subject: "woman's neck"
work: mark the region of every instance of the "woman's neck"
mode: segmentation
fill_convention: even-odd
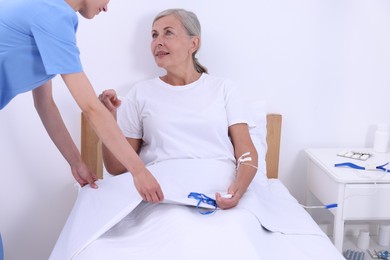
[[[190,84],[196,81],[201,77],[201,73],[198,72],[194,70],[190,73],[173,73],[168,71],[168,73],[164,76],[160,77],[160,79],[164,81],[164,82],[173,86],[182,86]]]

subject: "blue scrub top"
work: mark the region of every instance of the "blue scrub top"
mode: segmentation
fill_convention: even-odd
[[[3,255],[4,257],[3,251],[3,247],[1,233],[0,234],[0,260],[3,260]]]
[[[81,63],[79,50],[76,44],[76,34],[78,23],[78,18],[76,12],[63,0],[0,0],[0,110],[9,103],[12,98],[21,93],[32,90],[40,86],[52,78],[57,74],[66,74],[79,72],[83,71]]]

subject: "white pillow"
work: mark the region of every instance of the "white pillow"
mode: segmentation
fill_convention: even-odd
[[[251,137],[258,154],[258,170],[256,175],[254,181],[262,181],[267,179],[266,170],[266,159],[265,161],[267,150],[267,144],[266,140],[267,132],[266,109],[266,101],[254,101],[249,103],[250,114],[252,121],[249,125],[249,129]]]

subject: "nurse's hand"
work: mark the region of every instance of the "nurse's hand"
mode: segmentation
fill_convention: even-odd
[[[71,165],[71,168],[72,174],[76,180],[81,186],[82,187],[88,184],[93,188],[98,188],[98,187],[95,182],[98,178],[97,178],[96,174],[93,173],[84,162],[80,162],[75,165]]]
[[[121,105],[121,101],[118,97],[115,90],[111,89],[110,89],[103,91],[98,97],[99,99],[111,113],[115,113],[118,107]]]
[[[159,184],[155,178],[150,172],[150,171],[145,168],[145,171],[141,172],[143,173],[133,174],[133,180],[136,188],[139,193],[143,199],[143,200],[147,202],[151,202],[155,203],[163,201],[164,197],[163,193]]]

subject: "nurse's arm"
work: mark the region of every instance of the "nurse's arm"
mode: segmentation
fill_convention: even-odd
[[[110,113],[98,99],[87,77],[83,71],[79,73],[65,74],[61,75],[64,81],[78,105],[85,114],[96,133],[104,144],[113,154],[118,160],[133,176],[134,183],[139,193],[145,201],[154,202],[158,202],[163,200],[163,193],[158,183],[151,173],[147,169],[132,147],[127,141],[117,125],[113,117]]]
[[[82,160],[79,151],[73,141],[65,125],[52,96],[52,83],[51,80],[32,91],[34,101],[34,105],[49,136],[71,167],[71,171],[74,177],[81,186],[88,184],[94,188],[98,186],[94,183],[97,179],[96,175],[92,172]]]
[[[117,159],[103,143],[102,147],[103,161],[106,169],[110,174],[114,175],[118,175],[123,173],[127,171],[127,170]],[[104,91],[99,95],[99,99],[104,106],[109,110],[113,117],[116,122],[117,120],[117,108],[121,105],[121,101],[118,97],[115,90],[109,89]],[[133,148],[138,155],[140,152],[142,140],[140,139],[126,138],[129,143]]]

